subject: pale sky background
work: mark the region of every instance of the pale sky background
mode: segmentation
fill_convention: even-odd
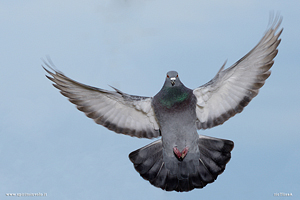
[[[49,200],[82,199],[124,199],[133,200],[162,199],[166,200],[197,199],[213,200],[242,199],[300,199],[300,130],[300,87],[300,68],[299,64],[300,52],[300,0],[294,0],[231,0],[227,1],[177,0],[42,0],[0,0],[0,96],[0,199],[14,199],[18,197],[7,197],[5,193],[47,193],[47,197],[19,197],[20,199],[45,199]],[[153,97],[161,88],[168,70],[177,70],[182,81],[187,87],[195,88],[209,81],[217,72],[227,58],[226,68],[230,66],[254,47],[262,37],[268,25],[270,11],[279,11],[283,18],[282,26],[284,30],[272,74],[258,95],[241,114],[235,116],[221,126],[198,132],[210,136],[233,140],[235,144],[230,161],[225,170],[214,183],[187,193],[167,192],[153,186],[136,172],[127,154],[155,140],[140,139],[114,133],[103,127],[96,124],[82,113],[53,87],[41,67],[41,59],[49,55],[58,69],[77,81],[94,86],[109,89],[108,85],[114,86],[126,93]],[[274,197],[274,193],[292,193],[293,197]]]

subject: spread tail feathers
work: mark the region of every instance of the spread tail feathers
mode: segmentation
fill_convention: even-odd
[[[195,188],[202,188],[217,179],[217,176],[223,172],[227,163],[231,157],[231,151],[234,145],[232,141],[204,136],[200,135],[198,141],[198,145],[199,151],[192,153],[188,153],[186,158],[180,162],[173,154],[171,157],[164,153],[164,151],[161,140],[156,141],[129,154],[129,158],[133,163],[135,168],[143,178],[147,180],[153,185],[168,191],[189,191]]]

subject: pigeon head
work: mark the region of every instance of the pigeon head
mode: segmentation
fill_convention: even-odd
[[[165,86],[173,87],[174,86],[178,86],[182,84],[180,80],[179,81],[178,73],[175,71],[169,71],[166,76]]]

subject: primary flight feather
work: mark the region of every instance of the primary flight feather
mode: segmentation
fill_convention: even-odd
[[[282,20],[281,18],[276,18],[259,43],[246,55],[230,67],[224,70],[224,64],[215,77],[207,83],[193,90],[186,87],[180,80],[177,71],[168,71],[163,88],[153,97],[145,97],[126,94],[115,88],[111,91],[93,87],[80,83],[69,78],[46,63],[44,64],[54,72],[44,67],[48,74],[48,78],[53,82],[55,87],[84,113],[98,124],[102,125],[115,132],[141,138],[151,138],[160,137],[162,138],[129,154],[128,156],[141,176],[155,186],[168,191],[189,191],[195,188],[201,188],[217,179],[217,176],[223,172],[227,163],[231,157],[231,151],[234,145],[233,141],[198,135],[197,129],[207,129],[222,124],[231,117],[241,112],[256,95],[272,72],[268,71],[274,63],[273,59],[277,54],[280,41],[279,37],[283,29],[277,32]]]

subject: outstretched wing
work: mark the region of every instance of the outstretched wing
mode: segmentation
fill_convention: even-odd
[[[284,29],[281,29],[276,35],[276,33],[281,23],[282,19],[277,17],[258,44],[247,54],[233,65],[231,67],[224,70],[224,64],[215,77],[210,81],[208,83],[193,90],[194,94],[197,98],[196,115],[197,113],[197,129],[203,129],[210,128],[222,124],[231,117],[238,113],[240,113],[243,109],[258,93],[260,88],[264,85],[266,79],[270,76],[271,72],[269,70],[272,66],[274,62],[273,60],[278,52],[277,48],[281,40],[279,37]]]
[[[114,88],[116,91],[110,91],[85,85],[75,81],[69,78],[62,73],[55,70],[45,62],[48,67],[54,71],[54,73],[43,67],[52,77],[46,75],[47,78],[54,82],[54,86],[65,96],[68,97],[69,101],[76,105],[79,110],[85,113],[88,117],[93,119],[98,124],[102,125],[111,130],[120,133],[141,138],[151,138],[160,136],[159,128],[154,115],[154,112],[151,105],[152,98],[129,95],[122,92]]]

